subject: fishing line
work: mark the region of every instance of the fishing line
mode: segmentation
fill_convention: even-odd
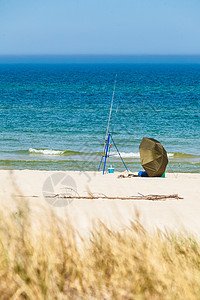
[[[108,134],[110,122],[111,116],[113,105],[114,98],[116,85],[117,77],[117,73],[116,75],[114,85],[112,98],[110,110],[108,122],[107,128],[106,132],[105,139],[106,140]]]

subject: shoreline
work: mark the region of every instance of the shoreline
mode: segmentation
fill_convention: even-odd
[[[88,170],[68,169],[62,168],[64,169],[42,169],[20,168],[12,168],[14,169],[8,168],[0,168],[0,172],[3,171],[13,172],[14,171],[27,171],[27,172],[31,171],[36,172],[34,171],[41,172],[66,172],[85,173],[93,173],[91,174],[98,173],[102,173],[102,169],[101,171],[96,170],[99,168],[92,170]],[[181,174],[200,174],[200,171],[189,171],[191,172],[180,170],[182,171],[179,171],[167,170],[166,174],[176,174],[174,175]],[[133,171],[129,170],[129,173],[137,175],[139,171],[144,171],[144,169],[142,167],[137,170],[138,171]],[[120,171],[122,170],[116,171],[115,169],[114,174],[123,174],[128,171],[124,170]]]

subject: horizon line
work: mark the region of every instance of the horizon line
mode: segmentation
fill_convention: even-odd
[[[38,54],[32,54],[24,53],[26,54],[20,53],[22,54],[0,54],[0,56],[200,56],[200,52],[199,54],[155,54],[135,54],[97,54],[93,53],[77,54],[47,54],[49,53],[42,54],[36,53]]]
[[[168,64],[200,64],[200,54],[191,54],[193,55],[185,54],[4,54],[0,54],[0,64]]]

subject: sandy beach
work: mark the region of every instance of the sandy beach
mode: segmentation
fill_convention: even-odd
[[[131,220],[135,219],[138,214],[140,221],[145,228],[152,229],[160,228],[162,230],[184,230],[196,233],[200,231],[200,221],[199,217],[200,211],[200,174],[182,173],[167,173],[165,178],[118,178],[119,173],[101,175],[103,173],[91,172],[77,172],[73,171],[59,172],[24,170],[16,170],[14,171],[0,170],[0,197],[2,205],[12,205],[13,199],[17,199],[21,201],[28,200],[32,208],[44,207],[47,209],[51,208],[57,214],[63,218],[69,218],[73,225],[79,232],[83,234],[89,230],[94,224],[100,220],[110,227],[120,230],[129,225]],[[88,196],[88,199],[78,199],[62,204],[62,207],[57,207],[58,203],[50,204],[45,197],[45,192],[49,192],[49,188],[48,183],[50,179],[53,183],[53,194],[64,194],[66,186],[71,186],[74,194],[84,197]],[[163,195],[177,194],[184,199],[167,199],[155,201],[147,200],[109,200],[101,198],[97,200],[89,198],[88,192],[94,195],[104,195],[112,197],[126,197],[152,194]],[[59,180],[66,180],[59,186]],[[37,210],[39,216],[41,210]]]

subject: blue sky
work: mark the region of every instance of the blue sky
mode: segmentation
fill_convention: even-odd
[[[194,54],[200,54],[200,0],[108,0],[0,0],[0,54],[87,54]]]

